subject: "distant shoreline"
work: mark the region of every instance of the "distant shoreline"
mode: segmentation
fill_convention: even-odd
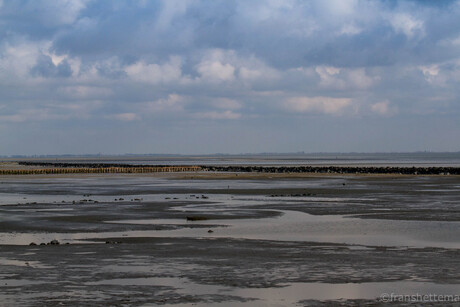
[[[108,163],[78,163],[44,162],[21,161],[14,163],[19,167],[12,167],[11,162],[3,166],[0,170],[1,175],[53,174],[86,173],[140,173],[173,172],[193,172],[236,173],[259,173],[288,174],[292,173],[305,174],[377,174],[400,175],[460,175],[460,167],[439,167],[437,166],[427,167],[374,166],[312,166],[306,165],[284,166],[274,166],[234,165],[230,166],[202,165],[140,165]]]

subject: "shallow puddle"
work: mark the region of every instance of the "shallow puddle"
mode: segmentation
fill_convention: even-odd
[[[208,220],[192,222],[181,219],[168,219],[132,220],[116,221],[116,223],[137,224],[146,224],[153,225],[157,224],[194,225],[223,225],[230,226],[214,229],[212,234],[205,236],[288,241],[304,241],[338,243],[361,245],[386,246],[431,247],[460,248],[460,239],[458,235],[460,228],[460,222],[416,221],[362,219],[336,215],[320,216],[294,211],[280,211],[283,216],[274,218],[254,219],[242,219]],[[202,237],[205,230],[197,228],[193,229],[184,229],[161,231],[164,236]]]
[[[152,230],[88,233],[0,233],[0,244],[14,244],[25,245],[31,242],[39,243],[46,242],[56,239],[64,243],[82,243],[86,239],[126,237],[187,237],[200,238],[205,237],[289,241],[321,242],[371,246],[435,247],[450,248],[460,248],[460,222],[420,221],[413,221],[362,219],[343,216],[320,216],[294,211],[277,211],[283,214],[279,217],[254,219],[228,219],[206,220],[192,222],[184,219],[162,219],[107,221],[111,223],[159,225],[170,224],[183,226],[194,225],[209,226],[209,228],[191,228],[185,227],[174,230]],[[223,227],[213,227],[219,224]],[[212,232],[207,231],[212,228]]]
[[[22,261],[13,259],[1,258],[0,259],[0,263],[1,265],[12,266],[26,267],[33,268],[52,268],[52,266],[45,265],[38,261]]]
[[[246,299],[255,299],[255,301],[250,301],[250,305],[255,306],[274,306],[291,305],[303,300],[325,300],[354,299],[378,299],[384,294],[401,294],[412,295],[419,294],[423,295],[433,293],[440,295],[455,295],[460,293],[460,285],[440,284],[425,282],[399,281],[391,282],[349,283],[292,283],[279,287],[255,288],[244,288],[203,284],[196,283],[186,278],[155,277],[145,278],[109,279],[86,283],[88,286],[99,285],[153,286],[173,287],[177,293],[183,295],[226,295],[237,296]],[[227,305],[241,305],[226,302]]]

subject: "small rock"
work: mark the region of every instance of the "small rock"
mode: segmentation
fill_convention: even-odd
[[[186,220],[189,221],[199,221],[208,220],[208,218],[203,216],[186,216]]]
[[[28,245],[31,246],[35,246],[38,245],[34,242],[32,242]]]
[[[214,231],[210,229],[209,228],[208,233],[213,233]]]
[[[61,243],[57,240],[55,239],[51,241],[48,243],[51,245],[58,245]]]

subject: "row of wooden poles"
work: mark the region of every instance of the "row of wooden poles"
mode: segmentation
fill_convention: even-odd
[[[75,168],[71,167],[67,168],[57,168],[35,169],[0,169],[0,175],[17,175],[40,174],[61,174],[84,173],[145,173],[168,172],[189,172],[198,171],[202,168],[198,166],[161,166],[159,167],[106,167],[84,168]]]

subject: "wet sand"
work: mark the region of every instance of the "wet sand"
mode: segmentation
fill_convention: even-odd
[[[406,176],[308,175],[304,174],[180,173],[176,174],[46,175],[0,176],[0,305],[11,306],[62,305],[95,306],[150,305],[293,306],[386,306],[379,298],[381,293],[413,294],[417,293],[460,294],[460,176]],[[60,245],[38,245],[58,239]],[[390,306],[408,306],[407,302],[393,302]],[[445,302],[432,302],[432,306],[444,306]],[[195,221],[186,221],[191,216],[201,218]]]

